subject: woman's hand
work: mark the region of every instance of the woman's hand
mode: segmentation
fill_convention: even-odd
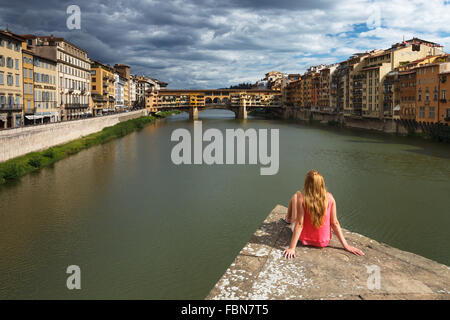
[[[283,251],[283,253],[284,257],[288,259],[295,258],[296,254],[295,256],[295,248],[291,249],[290,248]]]
[[[365,255],[360,249],[353,247],[349,245],[344,249],[356,255],[361,256]]]

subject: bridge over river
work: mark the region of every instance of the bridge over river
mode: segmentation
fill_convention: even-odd
[[[199,112],[209,109],[225,109],[233,111],[238,119],[246,119],[248,110],[262,108],[282,108],[282,93],[278,91],[262,89],[237,89],[195,90],[165,90],[167,89],[153,92],[148,92],[146,96],[146,106],[151,112],[173,110],[175,109],[189,113],[191,119],[197,119]]]

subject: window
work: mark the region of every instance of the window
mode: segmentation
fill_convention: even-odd
[[[4,85],[4,72],[0,72],[0,85]]]
[[[435,116],[435,107],[429,107],[429,118],[433,118],[434,120]]]
[[[12,58],[8,57],[6,61],[7,63],[7,67],[9,68],[13,68],[14,63]]]
[[[446,90],[442,90],[442,99],[445,100],[446,100]]]
[[[8,74],[7,77],[7,84],[8,86],[12,86],[13,84],[13,78],[12,74]]]
[[[424,108],[423,106],[419,108],[419,117],[421,118],[425,118],[425,106]]]
[[[15,75],[16,81],[16,86],[19,86],[20,84],[19,75],[17,74]]]
[[[0,67],[4,67],[5,65],[5,60],[4,56],[0,55]]]
[[[16,70],[19,70],[19,60],[17,59],[15,59]]]

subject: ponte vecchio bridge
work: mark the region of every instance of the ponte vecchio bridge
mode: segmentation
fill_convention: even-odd
[[[235,113],[237,119],[247,119],[247,112],[252,109],[263,108],[281,108],[282,104],[282,95],[280,91],[260,89],[227,89],[205,90],[180,90],[164,89],[157,91],[146,93],[146,106],[148,110],[152,112],[174,110],[178,110],[188,112],[191,119],[197,119],[199,112],[209,109],[226,109]]]

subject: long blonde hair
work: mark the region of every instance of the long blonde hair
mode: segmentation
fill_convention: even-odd
[[[312,170],[307,173],[304,183],[303,194],[304,198],[303,205],[309,214],[310,215],[310,219],[314,227],[319,228],[323,223],[325,217],[325,213],[328,206],[328,199],[327,192],[323,176],[316,170]]]

